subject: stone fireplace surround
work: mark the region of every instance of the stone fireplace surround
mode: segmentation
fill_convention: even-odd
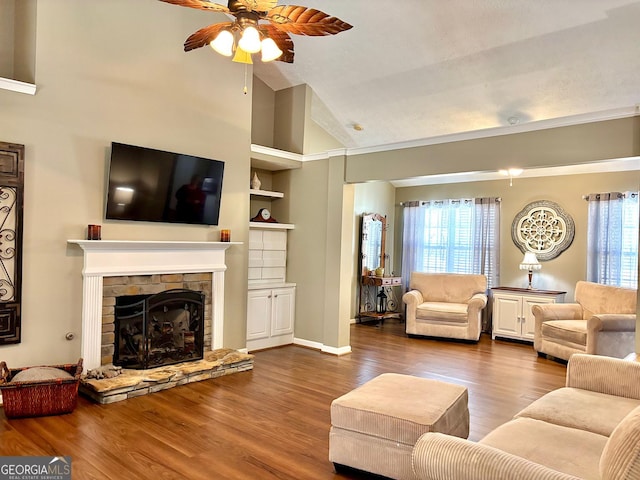
[[[87,370],[102,366],[102,350],[103,286],[105,277],[205,273],[211,273],[211,342],[206,346],[213,350],[223,348],[224,310],[224,273],[226,269],[225,258],[226,249],[239,242],[204,242],[158,241],[98,240],[68,240],[68,243],[78,245],[84,251],[83,284],[81,355]]]

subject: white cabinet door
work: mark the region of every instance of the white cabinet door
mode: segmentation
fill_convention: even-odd
[[[247,317],[247,340],[255,340],[269,337],[270,333],[271,316],[272,312],[272,295],[271,290],[253,290],[248,292]]]
[[[520,322],[522,307],[522,298],[518,296],[514,296],[494,294],[493,303],[493,324],[492,335],[494,339],[497,336],[520,337],[521,333],[521,322]]]
[[[271,335],[274,336],[293,333],[293,328],[295,305],[295,290],[292,288],[273,289],[273,300],[271,331]]]
[[[531,310],[534,305],[556,303],[555,298],[543,297],[523,297],[523,310],[522,315],[523,319],[522,328],[522,337],[533,341],[535,334],[535,318]]]

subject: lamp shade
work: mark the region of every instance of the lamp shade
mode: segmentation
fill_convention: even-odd
[[[263,62],[267,62],[275,60],[283,54],[282,50],[278,47],[274,40],[268,37],[261,41],[262,49],[261,47],[262,54],[261,58]]]
[[[239,47],[246,52],[251,53],[257,53],[261,49],[260,35],[258,31],[254,26],[248,26],[244,28],[241,38],[238,43]]]
[[[222,30],[210,44],[211,48],[220,54],[228,57],[232,55],[233,51],[234,38],[232,33],[228,30]]]
[[[526,252],[521,263],[519,267],[522,270],[540,270],[542,266],[538,261],[536,256],[534,252]]]

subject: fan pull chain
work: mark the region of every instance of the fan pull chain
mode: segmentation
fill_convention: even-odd
[[[247,86],[247,77],[248,65],[246,64],[245,63],[244,81],[244,86],[243,91],[244,95],[246,95],[248,91]]]

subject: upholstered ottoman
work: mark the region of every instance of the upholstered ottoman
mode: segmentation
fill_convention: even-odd
[[[467,439],[469,431],[468,393],[465,387],[434,380],[399,374],[385,373],[373,379],[352,391],[334,400],[331,405],[331,426],[329,438],[329,458],[338,468],[346,466],[396,479],[414,479],[411,463],[411,452],[418,438],[426,432],[441,432]]]

